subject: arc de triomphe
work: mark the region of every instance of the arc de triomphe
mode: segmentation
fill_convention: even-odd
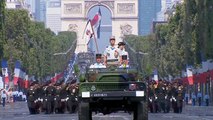
[[[86,41],[82,39],[83,34],[87,21],[87,15],[91,8],[101,5],[109,9],[112,15],[112,33],[116,38],[116,43],[117,43],[123,40],[122,39],[123,35],[134,34],[134,35],[138,35],[138,0],[61,0],[61,13],[62,27],[62,31],[68,31],[66,30],[78,32],[77,33],[77,44],[76,53],[81,52],[86,52],[87,50],[87,46],[85,42]]]

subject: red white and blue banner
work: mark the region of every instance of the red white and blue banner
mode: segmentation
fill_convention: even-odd
[[[5,85],[9,85],[9,78],[8,69],[8,65],[6,60],[2,60],[2,70],[3,80],[5,84]]]
[[[95,37],[98,38],[100,38],[100,32],[101,20],[102,16],[100,8],[99,9],[99,10],[96,14],[91,21],[91,24],[95,33]]]
[[[61,78],[65,77],[64,76],[64,72],[62,72],[58,74],[56,73],[55,72],[55,76],[51,78],[51,82],[54,83]]]
[[[21,74],[22,74],[20,61],[16,61],[15,64],[14,74],[14,78],[13,81],[14,85],[18,85],[18,80],[20,84],[21,81],[23,81]]]
[[[193,85],[194,80],[193,79],[193,73],[192,68],[188,67],[186,69],[187,78],[189,85]]]
[[[83,39],[84,39],[86,44],[88,45],[90,40],[92,40],[90,39],[94,37],[94,32],[92,27],[91,22],[89,19],[86,25],[86,27],[83,34]]]

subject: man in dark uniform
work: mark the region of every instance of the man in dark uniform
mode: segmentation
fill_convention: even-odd
[[[156,90],[157,98],[159,108],[159,112],[161,112],[161,110],[165,113],[166,112],[165,109],[165,88],[163,84],[163,81],[161,80],[159,80],[159,82],[158,86]]]
[[[73,81],[68,85],[66,89],[67,91],[68,97],[67,104],[68,106],[67,105],[69,112],[70,113],[74,113],[76,111],[78,104],[78,83],[77,85],[76,81],[77,80]]]
[[[149,84],[149,91],[148,89],[149,93],[149,108],[151,113],[152,113],[156,112],[155,105],[155,93],[154,88],[155,90],[154,85],[154,84],[155,83],[151,82]]]
[[[178,90],[177,103],[178,109],[178,113],[182,113],[183,101],[184,97],[183,96],[183,86],[181,85],[178,86]]]
[[[45,95],[45,99],[46,105],[45,103],[46,114],[49,114],[53,112],[54,106],[54,102],[55,90],[55,86],[54,88],[53,83],[50,82],[52,81],[49,81],[48,86],[44,89]]]
[[[30,85],[30,87],[27,91],[27,95],[26,93],[27,97],[27,102],[30,114],[37,114],[38,112],[36,109],[37,95],[35,86],[36,84],[35,80],[34,83],[33,81]]]

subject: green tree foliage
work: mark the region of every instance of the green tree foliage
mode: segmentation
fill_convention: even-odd
[[[67,51],[73,43],[76,38],[76,34],[71,32],[62,32],[56,35],[49,29],[45,29],[45,27],[43,23],[31,21],[28,16],[28,12],[24,10],[20,9],[21,10],[6,10],[5,17],[5,24],[6,42],[3,48],[3,58],[9,60],[10,71],[13,71],[14,67],[14,63],[17,59],[21,61],[23,67],[29,75],[34,75],[37,77],[41,78],[49,75],[53,76],[55,72],[61,72],[65,69],[68,62],[73,52],[73,49],[69,52],[67,54],[63,55],[54,56],[54,53]]]
[[[133,36],[129,36],[125,39],[136,49],[143,52],[148,52],[149,54],[146,61],[143,61],[143,70],[147,72],[147,67],[152,69],[157,68],[161,77],[165,77],[169,75],[176,76],[181,76],[181,71],[185,69],[187,65],[192,65],[196,67],[197,65],[201,64],[201,60],[204,58],[209,59],[213,59],[213,22],[212,24],[213,18],[213,1],[205,0],[185,0],[185,2],[181,5],[176,6],[175,14],[172,13],[169,20],[167,24],[161,24],[156,27],[155,33],[149,36],[141,37]]]
[[[5,0],[1,0],[0,3],[0,60],[2,58],[3,52],[3,45],[5,42],[5,7],[6,5]]]

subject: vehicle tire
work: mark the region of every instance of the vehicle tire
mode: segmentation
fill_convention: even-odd
[[[137,103],[136,103],[134,112],[133,116],[133,120],[148,120],[148,112],[147,103],[143,102],[139,102]]]
[[[78,114],[79,120],[92,120],[92,114],[89,107],[89,103],[83,102],[82,101],[79,105],[79,109]]]

